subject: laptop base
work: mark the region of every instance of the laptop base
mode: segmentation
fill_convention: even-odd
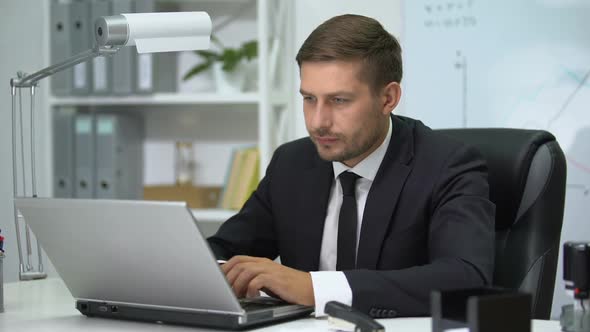
[[[273,316],[272,311],[266,310],[258,312],[250,312],[247,314],[248,318],[246,322],[240,322],[244,317],[235,315],[218,313],[170,310],[143,308],[119,304],[115,305],[103,302],[76,300],[76,309],[86,316],[126,320],[141,321],[162,324],[184,325],[234,330],[241,330],[248,329],[309,316],[314,309],[302,306],[300,311],[293,312],[283,317],[277,317]]]

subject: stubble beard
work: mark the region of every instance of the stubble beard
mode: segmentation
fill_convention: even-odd
[[[349,138],[342,135],[335,135],[331,134],[326,130],[318,130],[313,134],[321,137],[323,136],[337,137],[339,142],[344,145],[344,149],[340,153],[336,154],[331,153],[330,148],[322,146],[314,140],[312,134],[312,141],[314,142],[317,151],[319,155],[323,160],[335,162],[344,162],[359,157],[373,147],[380,138],[380,133],[376,126],[367,138],[359,142],[359,136],[362,138],[360,134],[364,129]]]

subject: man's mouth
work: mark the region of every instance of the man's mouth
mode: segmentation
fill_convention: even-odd
[[[323,145],[327,145],[332,144],[338,141],[338,138],[336,137],[318,136],[314,136],[314,139],[318,144]]]

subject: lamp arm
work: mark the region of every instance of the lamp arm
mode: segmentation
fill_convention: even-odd
[[[17,116],[16,107],[16,94],[17,88],[31,88],[31,152],[32,174],[33,197],[37,197],[36,188],[35,169],[34,146],[34,101],[35,89],[37,82],[44,78],[69,68],[98,56],[105,56],[114,54],[119,50],[120,46],[96,46],[93,48],[85,51],[71,57],[63,61],[40,70],[32,74],[27,75],[22,72],[17,72],[17,77],[10,80],[12,100],[12,148],[13,170],[13,196],[16,197],[18,193],[17,182],[16,145],[16,120]],[[19,280],[30,280],[46,278],[47,274],[43,270],[41,249],[37,241],[39,267],[39,271],[34,271],[30,263],[31,250],[29,230],[26,224],[27,254],[28,261],[27,268],[24,267],[22,250],[20,238],[18,211],[14,205],[14,218],[19,260]],[[20,104],[21,128],[21,136],[22,138],[22,104]],[[22,158],[23,172],[23,181],[24,179],[24,154]],[[24,145],[21,138],[21,151],[24,152]],[[26,195],[25,183],[23,183],[23,191]],[[22,100],[19,89],[19,104]]]
[[[19,77],[10,79],[11,87],[16,87],[20,88],[25,87],[32,87],[39,81],[44,78],[74,66],[78,64],[96,57],[101,56],[111,55],[115,53],[119,50],[119,47],[102,47],[96,46],[93,48],[85,51],[71,57],[63,61],[40,70],[32,74],[21,77],[23,74],[19,73]]]

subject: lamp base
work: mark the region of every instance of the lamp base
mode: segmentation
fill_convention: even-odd
[[[19,280],[24,281],[34,280],[43,279],[47,278],[47,274],[43,272],[22,272],[20,273],[19,274]]]

